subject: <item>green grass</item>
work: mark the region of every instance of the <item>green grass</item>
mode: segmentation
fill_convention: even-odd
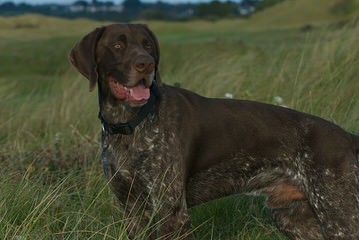
[[[0,239],[111,239],[125,238],[124,231],[127,225],[105,180],[99,158],[99,139],[100,127],[96,116],[98,107],[96,92],[88,93],[88,82],[68,64],[67,55],[72,46],[86,33],[97,26],[107,24],[85,20],[72,21],[33,15],[27,15],[6,19],[0,18],[0,119]],[[232,93],[235,98],[255,100],[275,104],[274,96],[283,97],[283,104],[291,108],[317,115],[334,122],[351,132],[359,132],[359,67],[359,25],[353,23],[341,28],[333,27],[330,21],[340,19],[335,17],[322,18],[313,23],[316,27],[310,32],[300,31],[301,21],[269,27],[257,19],[259,15],[251,20],[222,20],[214,23],[200,21],[180,23],[148,22],[150,26],[159,37],[161,48],[161,59],[160,68],[162,80],[168,84],[179,84],[183,87],[209,97],[224,97],[225,93]],[[197,239],[287,239],[276,230],[268,216],[268,209],[263,206],[264,199],[239,195],[204,204],[190,210]],[[264,11],[267,21],[275,17]]]
[[[330,0],[332,1],[324,0],[290,0],[288,1],[284,1],[255,15],[251,20],[250,27],[272,28],[294,26],[299,26],[309,24],[317,25],[321,23],[330,23],[335,21],[339,21],[357,17],[359,13],[359,0]]]

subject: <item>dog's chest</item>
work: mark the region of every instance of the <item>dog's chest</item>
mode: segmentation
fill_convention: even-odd
[[[150,119],[146,122],[137,129],[136,129],[134,134],[130,136],[121,135],[117,136],[104,136],[102,145],[103,149],[101,157],[106,176],[109,178],[116,172],[128,180],[133,179],[134,176],[139,174],[142,176],[157,176],[169,166],[173,165],[173,159],[178,158],[178,149],[171,147],[172,146],[176,146],[176,140],[175,133],[167,131],[159,126],[154,119]]]

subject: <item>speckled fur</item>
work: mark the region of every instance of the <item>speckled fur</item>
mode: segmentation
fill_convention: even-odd
[[[111,188],[121,204],[125,217],[129,223],[127,230],[129,239],[133,239],[141,234],[146,239],[173,239],[186,233],[190,239],[190,218],[187,208],[232,194],[243,193],[268,196],[267,205],[272,208],[271,217],[279,229],[291,239],[302,240],[359,240],[359,166],[358,162],[359,144],[359,137],[348,133],[336,125],[315,116],[276,106],[249,101],[205,98],[186,90],[164,85],[160,90],[161,94],[152,113],[137,127],[133,135],[102,135],[102,163]],[[130,81],[122,78],[123,84],[135,82],[136,76],[132,67],[126,69],[137,53],[149,54],[139,47],[143,38],[155,37],[145,26],[131,25],[113,25],[96,30],[84,38],[74,49],[71,54],[71,61],[78,70],[90,80],[90,89],[95,87],[93,77],[100,76],[104,99],[103,116],[111,123],[126,122],[137,113],[138,108],[113,98],[108,86],[106,66],[111,65],[109,52],[101,56],[103,49],[110,49],[106,44],[118,33],[124,35],[129,39],[129,50],[136,48],[134,53],[121,55],[120,61],[130,61],[119,65],[118,73],[111,73],[117,76],[132,76]],[[96,61],[85,64],[88,59],[86,46],[93,44],[90,40],[95,42]],[[160,81],[157,73],[152,72],[145,81]],[[159,50],[156,43],[157,54],[150,52],[152,57],[159,60]],[[88,69],[97,69],[98,73],[87,73]]]
[[[271,196],[271,188],[285,182],[289,182],[298,187],[308,198],[301,201],[292,201],[279,206],[272,210],[272,217],[279,229],[292,239],[310,240],[321,239],[358,239],[357,223],[358,219],[358,170],[356,157],[351,152],[347,158],[338,155],[338,164],[345,162],[349,164],[346,169],[348,173],[344,176],[338,177],[338,166],[324,168],[315,166],[314,156],[316,151],[301,141],[305,136],[307,129],[296,129],[298,140],[293,146],[293,142],[283,143],[278,150],[278,156],[274,159],[270,159],[243,152],[240,148],[236,154],[228,156],[215,164],[189,176],[186,172],[186,162],[184,153],[181,148],[181,139],[180,112],[178,112],[176,95],[171,96],[177,89],[166,86],[162,90],[162,97],[156,112],[150,116],[136,131],[133,136],[105,136],[104,146],[113,146],[103,150],[105,153],[110,152],[112,157],[110,161],[108,157],[103,157],[103,164],[111,171],[110,178],[118,170],[117,176],[111,183],[112,189],[121,202],[132,205],[127,199],[130,186],[132,186],[131,196],[143,196],[136,203],[144,201],[146,196],[150,196],[151,205],[147,206],[148,211],[154,210],[149,207],[158,204],[158,189],[152,190],[157,181],[165,173],[166,177],[161,179],[161,184],[169,188],[165,192],[166,197],[161,198],[162,203],[161,207],[168,213],[168,209],[177,209],[169,216],[159,211],[158,218],[168,218],[164,226],[172,226],[170,230],[166,229],[161,231],[167,233],[181,228],[185,233],[188,229],[190,218],[186,208],[225,196],[238,193],[244,193]],[[142,218],[143,226],[147,223],[148,218]],[[135,226],[141,226],[138,222],[134,221]],[[140,189],[145,192],[135,192]],[[138,175],[141,179],[135,180]],[[127,187],[123,186],[125,180]]]

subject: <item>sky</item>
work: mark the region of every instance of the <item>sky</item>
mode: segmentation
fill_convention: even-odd
[[[76,0],[12,0],[12,2],[17,3],[26,2],[24,3],[33,4],[54,3],[62,4],[66,4],[74,2]],[[174,3],[185,3],[189,2],[193,3],[206,2],[212,1],[210,0],[162,0],[163,2]],[[148,3],[152,2],[156,2],[159,0],[141,0],[141,2]],[[123,2],[123,0],[110,0],[113,2],[117,4]],[[4,2],[8,2],[10,0],[0,0],[0,3]],[[102,1],[107,1],[105,0],[99,0]],[[223,1],[225,0],[221,0]]]

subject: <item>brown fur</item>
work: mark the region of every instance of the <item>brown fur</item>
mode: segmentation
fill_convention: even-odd
[[[299,188],[295,186],[289,182],[285,182],[271,187],[269,187],[262,193],[268,196],[268,198],[266,202],[268,207],[272,208],[276,208],[285,206],[289,206],[292,202],[300,200],[304,200],[307,198],[306,197],[303,192],[298,189]]]
[[[132,239],[142,233],[144,228],[150,230],[144,235],[150,239],[170,239],[181,234],[189,234],[190,218],[187,208],[215,199],[237,193],[264,194],[268,196],[268,206],[273,208],[271,216],[280,230],[292,239],[312,240],[325,239],[329,240],[359,239],[359,167],[358,162],[359,138],[345,131],[337,125],[317,117],[286,108],[250,101],[206,98],[186,90],[169,86],[161,83],[158,70],[159,58],[159,44],[154,34],[145,25],[131,24],[118,24],[96,29],[84,37],[73,49],[70,54],[71,63],[90,81],[90,90],[94,89],[98,76],[104,98],[102,114],[109,123],[127,122],[140,109],[114,97],[109,86],[109,78],[114,78],[122,84],[131,87],[144,80],[147,87],[155,80],[162,87],[154,111],[137,127],[132,135],[113,135],[103,132],[102,141],[102,162],[112,190],[123,207],[125,217],[131,220],[128,229],[129,238]],[[142,55],[156,63],[156,71],[141,77],[133,64]],[[122,50],[114,49],[113,44],[119,40],[126,46]],[[150,221],[155,214],[156,225]],[[152,44],[151,50],[147,49],[145,44]]]

